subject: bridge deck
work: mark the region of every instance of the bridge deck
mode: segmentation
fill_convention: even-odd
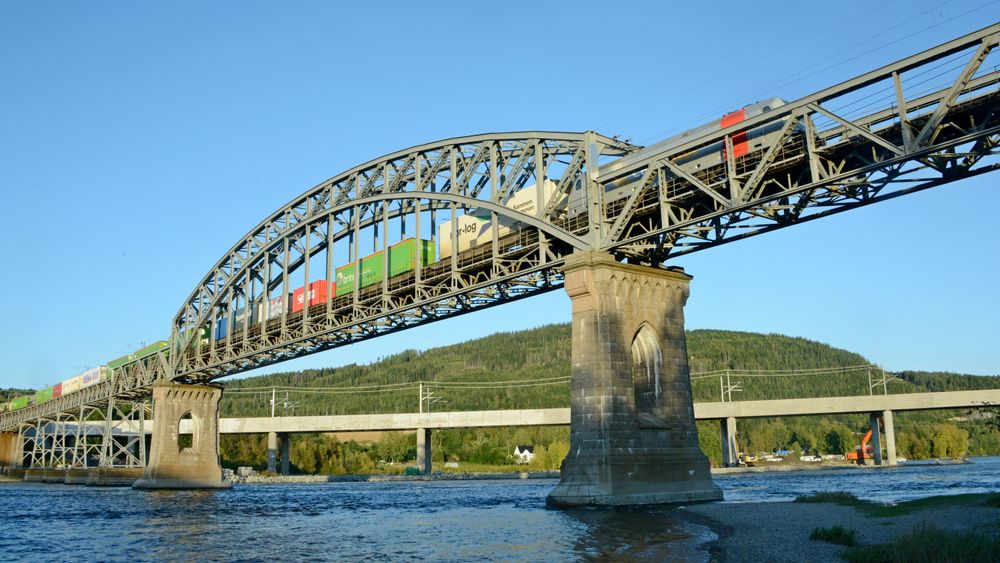
[[[315,432],[387,431],[413,430],[419,428],[434,429],[480,427],[565,425],[570,424],[570,408],[547,409],[357,415],[239,418],[220,418],[220,433]],[[702,420],[783,416],[861,413],[889,410],[898,411],[970,408],[1000,405],[1000,389],[990,390],[797,399],[703,403],[695,403],[694,408],[696,419]]]

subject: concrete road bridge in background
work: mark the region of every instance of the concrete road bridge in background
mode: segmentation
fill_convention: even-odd
[[[431,432],[437,430],[469,428],[560,426],[571,425],[571,408],[474,411],[304,416],[232,417],[219,419],[218,434],[266,434],[268,438],[268,470],[289,473],[290,467],[290,435],[298,433],[339,433],[415,431],[417,438],[417,467],[425,474],[431,472]],[[697,420],[716,420],[720,422],[723,465],[737,466],[736,426],[738,419],[792,416],[812,416],[846,414],[868,414],[871,422],[874,463],[881,465],[884,448],[888,465],[896,465],[896,457],[893,412],[951,409],[992,408],[1000,407],[1000,389],[983,390],[742,401],[694,403],[694,415]],[[143,443],[136,436],[153,432],[154,421],[138,421],[134,419],[116,422],[113,427],[120,443],[127,445],[134,451]],[[51,438],[57,433],[47,428],[45,435],[50,437],[46,443],[33,440],[33,445],[40,445],[39,451],[20,452],[36,458],[57,457],[60,449],[74,450],[74,440],[62,443]],[[68,426],[70,436],[97,436],[104,430],[104,422],[89,422],[80,427],[71,422]],[[182,420],[179,429],[180,434],[194,434],[192,420]]]
[[[594,133],[521,132],[470,136],[421,145],[356,166],[312,188],[269,215],[237,241],[199,281],[170,324],[169,345],[155,354],[115,368],[106,380],[73,393],[0,416],[3,440],[22,441],[26,431],[46,422],[85,418],[87,409],[113,410],[153,398],[156,424],[145,474],[137,487],[223,487],[217,449],[217,406],[222,389],[210,383],[230,375],[564,287],[572,300],[571,451],[550,501],[557,505],[614,505],[716,499],[722,494],[711,482],[707,460],[698,449],[684,336],[684,310],[690,276],[665,264],[678,256],[994,171],[1000,143],[1000,72],[995,49],[1000,39],[1000,24],[993,25],[792,102],[773,99],[735,111],[709,126],[644,147]],[[193,448],[179,448],[177,427],[189,415],[199,423]],[[477,239],[465,236],[469,226],[476,226]]]
[[[276,459],[282,460],[283,472],[287,473],[289,456],[288,435],[294,433],[319,433],[385,431],[417,431],[417,464],[423,473],[429,473],[431,466],[431,430],[466,428],[569,425],[571,421],[571,408],[549,409],[533,409],[352,415],[221,418],[219,428],[220,434],[268,434],[269,471],[276,471]],[[694,415],[696,420],[719,420],[721,428],[724,466],[737,465],[736,426],[738,419],[771,417],[849,414],[869,414],[871,423],[875,464],[882,464],[883,434],[887,464],[896,465],[896,455],[893,413],[907,411],[1000,407],[1000,389],[961,391],[746,401],[694,403]]]

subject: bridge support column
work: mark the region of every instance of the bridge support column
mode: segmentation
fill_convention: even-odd
[[[896,444],[895,445],[894,429],[893,414],[891,410],[885,410],[882,414],[886,446],[887,465],[892,466],[897,465]]]
[[[690,276],[680,272],[617,263],[609,254],[598,252],[577,252],[565,260],[565,289],[572,299],[571,452],[563,462],[560,482],[548,497],[549,504],[563,506],[592,505],[628,505],[719,500],[723,494],[711,481],[708,461],[698,446],[685,341],[683,308],[688,296]]]
[[[422,428],[416,430],[416,443],[417,467],[421,474],[430,474],[432,471],[432,449],[431,430]]]
[[[277,473],[277,458],[278,440],[276,432],[269,432],[267,436],[267,471],[271,473]]]
[[[281,463],[281,475],[290,475],[290,433],[281,433],[277,436],[281,443],[281,449],[280,453]]]
[[[232,483],[223,480],[218,451],[218,406],[222,393],[220,388],[201,385],[184,385],[161,381],[153,384],[153,412],[154,428],[149,463],[141,479],[135,482],[132,488],[159,489],[185,489],[230,488]],[[191,447],[181,447],[179,440],[181,420],[190,413],[191,437]]]
[[[721,431],[722,460],[724,467],[735,467],[739,465],[739,453],[736,438],[737,429],[736,426],[736,418],[729,417],[720,421]]]
[[[20,439],[19,433],[15,432],[0,432],[0,467],[5,467],[19,465],[19,463],[15,463],[18,447],[18,443]]]
[[[881,440],[879,424],[879,417],[881,413],[870,413],[871,442],[873,451],[873,460],[875,465],[882,465],[882,461]]]

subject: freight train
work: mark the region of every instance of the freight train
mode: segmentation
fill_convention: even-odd
[[[167,341],[159,341],[142,348],[132,353],[110,361],[106,364],[86,371],[57,384],[37,391],[32,395],[24,395],[17,397],[6,403],[0,403],[0,412],[7,410],[15,410],[57,399],[65,395],[88,388],[108,379],[111,375],[112,371],[136,360],[146,361],[161,350],[169,353],[169,345]]]
[[[423,267],[492,242],[494,235],[499,239],[516,233],[520,225],[510,218],[498,216],[494,226],[492,212],[480,209],[470,209],[456,218],[454,228],[451,220],[440,222],[436,249],[433,241],[413,238],[406,239],[388,248],[337,268],[335,281],[319,280],[298,288],[284,296],[259,300],[247,308],[237,309],[231,317],[217,318],[213,332],[203,328],[201,341],[221,340],[250,324],[262,324],[287,314],[295,314],[307,308],[350,295],[355,291],[413,272],[418,266]],[[31,395],[20,396],[6,403],[0,403],[0,412],[19,409],[42,403],[91,386],[107,379],[114,370],[134,361],[149,361],[160,351],[169,355],[172,348],[169,341],[159,341]],[[725,115],[720,119],[671,137],[601,167],[600,174],[612,173],[655,152],[663,151],[762,114],[786,103],[778,98],[770,98]],[[737,133],[732,137],[733,154],[736,159],[766,148],[775,143],[786,122],[779,120]],[[537,215],[539,202],[548,202],[556,189],[556,183],[547,178],[541,186],[529,185],[513,192],[504,204],[508,207],[526,215]],[[726,158],[725,145],[721,140],[676,157],[673,162],[690,173],[722,164]],[[586,199],[584,185],[577,181],[557,208],[568,220],[586,213]],[[608,206],[629,197],[636,177],[632,175],[604,186],[604,201]],[[794,133],[801,134],[802,126],[795,126]]]

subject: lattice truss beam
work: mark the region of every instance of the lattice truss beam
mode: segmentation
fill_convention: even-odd
[[[680,255],[988,172],[997,169],[997,148],[1000,136],[1000,62],[996,53],[1000,24],[995,25],[770,111],[712,134],[657,150],[644,150],[603,169],[598,181],[605,186],[618,185],[619,198],[605,203],[601,247],[633,262],[656,265]],[[707,166],[692,166],[691,155],[718,154]],[[732,149],[750,136],[746,155]]]
[[[18,450],[15,456],[15,465],[20,465],[19,460],[32,468],[144,467],[146,458],[144,422],[150,411],[144,401],[118,401],[112,397],[103,409],[85,405],[70,412],[60,412],[51,417],[38,418],[30,423],[22,423],[19,428]]]

